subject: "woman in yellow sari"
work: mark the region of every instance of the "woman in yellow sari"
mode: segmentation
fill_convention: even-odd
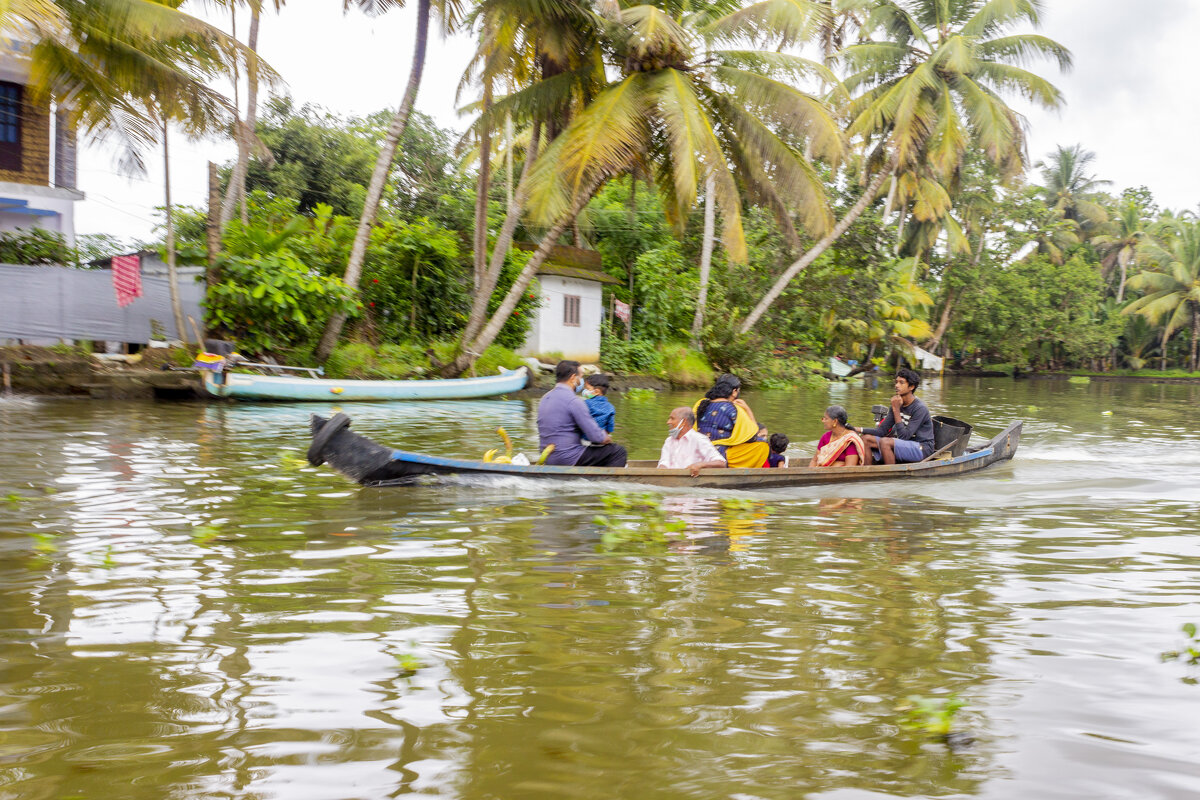
[[[861,465],[865,463],[864,458],[869,452],[860,436],[848,427],[848,414],[842,406],[834,405],[827,408],[821,421],[827,432],[819,439],[817,451],[810,462],[809,467],[848,466]]]
[[[759,426],[746,402],[739,399],[741,381],[733,375],[722,375],[694,408],[696,415],[696,429],[708,437],[726,460],[730,468],[763,467],[770,452],[768,442],[758,440]]]

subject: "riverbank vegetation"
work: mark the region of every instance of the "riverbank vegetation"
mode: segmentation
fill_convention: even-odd
[[[220,209],[169,209],[160,246],[208,269],[208,329],[251,353],[325,365],[335,374],[362,376],[452,375],[514,364],[539,301],[535,275],[554,243],[597,249],[616,284],[606,285],[603,305],[630,304],[632,322],[605,321],[603,366],[701,385],[717,370],[735,370],[763,386],[805,381],[831,355],[883,363],[912,358],[917,345],[970,369],[1001,362],[1017,370],[1198,370],[1200,332],[1200,224],[1192,212],[1160,209],[1145,186],[1115,190],[1093,173],[1086,145],[1072,144],[1027,164],[1022,119],[1007,102],[1017,96],[1053,109],[1064,102],[1044,72],[1070,67],[1067,48],[1037,34],[1038,6],[1027,2],[844,0],[838,2],[616,3],[603,6],[560,0],[533,13],[518,0],[419,6],[413,72],[398,110],[347,119],[276,95],[257,104],[259,82],[269,93],[273,74],[254,53],[262,6],[253,3],[247,44],[228,43],[223,59],[180,38],[161,55],[194,80],[239,70],[248,105],[208,103],[194,113],[224,114],[240,145],[237,160],[223,169]],[[462,82],[471,112],[466,132],[442,129],[415,107],[430,17],[438,17],[477,38],[477,54]],[[121,114],[162,90],[123,85]],[[188,110],[172,107],[173,119],[186,123]],[[113,105],[90,111],[99,120]]]

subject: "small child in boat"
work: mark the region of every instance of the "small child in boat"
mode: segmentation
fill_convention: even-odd
[[[586,377],[582,394],[590,414],[599,427],[609,433],[614,432],[615,422],[615,408],[606,396],[611,383],[608,375],[597,373]]]
[[[767,463],[763,466],[770,468],[788,468],[788,460],[785,454],[790,442],[788,437],[784,434],[780,433],[770,435],[769,442],[770,452],[767,459]]]

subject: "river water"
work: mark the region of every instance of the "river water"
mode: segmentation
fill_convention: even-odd
[[[609,485],[515,481],[364,490],[304,460],[307,415],[331,406],[130,403],[0,400],[0,799],[101,798],[738,798],[1194,798],[1200,793],[1200,667],[1159,655],[1187,646],[1182,624],[1200,621],[1200,386],[993,380],[932,381],[921,393],[934,411],[967,420],[985,437],[1017,417],[1027,421],[1016,459],[968,477],[756,492],[656,491],[647,507],[618,507]],[[499,400],[347,406],[356,430],[401,448],[472,457],[500,444],[495,428],[503,425],[526,453],[536,448],[534,402]],[[810,457],[825,404],[842,402],[860,423],[890,392],[844,385],[747,396],[762,422],[792,437],[791,458]],[[615,398],[619,438],[636,458],[656,457],[669,409],[694,395]],[[937,701],[954,694],[965,704],[951,719],[952,744],[904,724],[910,695]]]

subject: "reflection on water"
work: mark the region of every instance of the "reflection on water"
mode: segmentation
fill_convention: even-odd
[[[1138,384],[935,380],[921,392],[934,411],[969,420],[985,438],[1016,416],[1027,420],[1018,459],[970,477],[753,492],[655,491],[646,508],[618,508],[603,498],[628,486],[510,480],[364,490],[304,461],[308,414],[336,411],[335,405],[117,404],[55,400],[0,405],[0,449],[6,462],[0,519],[0,799],[83,797],[379,798],[420,794],[445,798],[578,797],[1190,797],[1199,790],[1196,668],[1157,657],[1178,646],[1180,624],[1197,620],[1199,435],[1188,427],[1200,387]],[[347,405],[357,430],[399,448],[471,456],[497,445],[501,425],[526,452],[536,447],[533,404],[523,400]],[[860,421],[887,392],[843,386],[749,396],[760,419],[792,438],[791,458],[811,456],[824,406],[839,401]],[[936,697],[954,692],[968,701],[955,724],[975,738],[975,746],[955,753],[900,727],[896,708],[909,695]],[[633,403],[616,396],[618,435],[638,458],[657,455],[666,411],[690,397],[666,395]],[[644,531],[652,517],[670,534],[606,538],[607,523]]]

